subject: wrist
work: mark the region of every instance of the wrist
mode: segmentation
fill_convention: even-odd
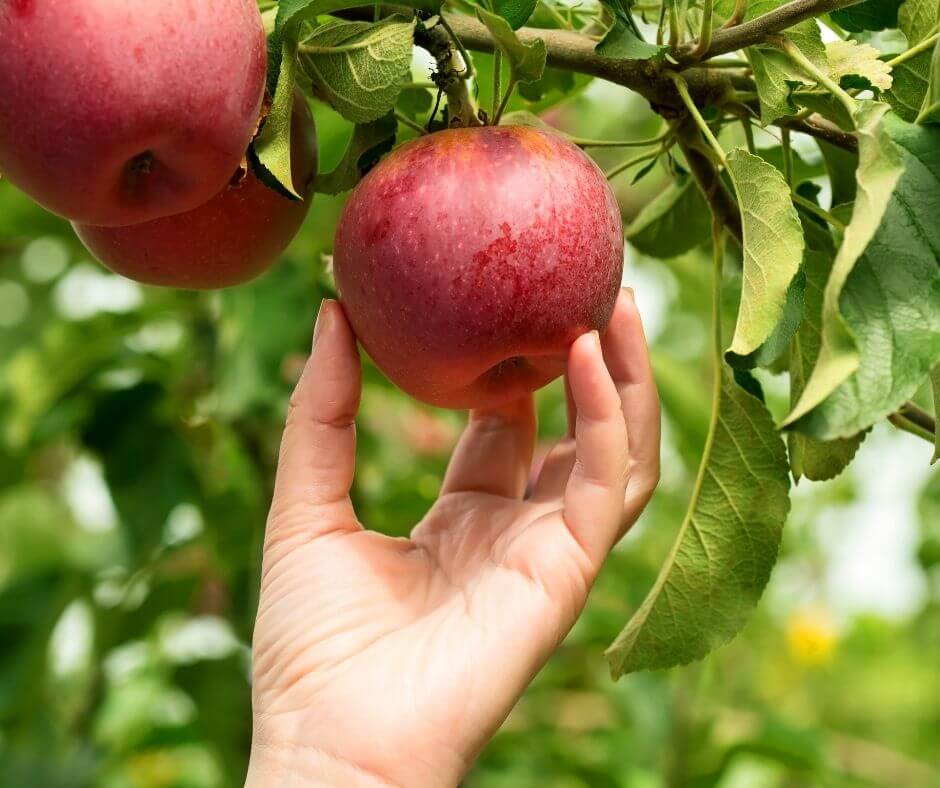
[[[349,762],[333,756],[317,748],[294,745],[282,747],[253,743],[251,751],[245,788],[334,788],[338,786],[345,788],[399,788],[398,784]]]

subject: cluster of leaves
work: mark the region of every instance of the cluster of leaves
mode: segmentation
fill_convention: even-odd
[[[668,2],[640,13],[629,0],[610,0],[575,13],[563,6],[526,0],[456,4],[454,9],[419,0],[371,22],[324,17],[356,8],[355,0],[282,0],[273,24],[271,79],[275,106],[259,142],[259,162],[281,183],[288,172],[286,122],[295,83],[303,85],[356,126],[345,156],[334,170],[321,176],[320,190],[335,194],[347,189],[395,143],[400,121],[418,134],[452,123],[498,122],[517,84],[529,110],[551,89],[562,99],[579,88],[546,64],[554,56],[569,71],[608,75],[649,95],[674,98],[665,131],[653,140],[622,143],[650,149],[610,170],[610,178],[640,163],[634,182],[661,163],[674,181],[631,222],[626,236],[641,253],[669,259],[712,241],[712,217],[732,229],[740,246],[741,285],[734,328],[728,346],[719,321],[714,337],[715,381],[710,428],[688,512],[650,594],[608,652],[613,673],[682,664],[702,656],[737,633],[768,581],[787,514],[790,478],[831,479],[844,470],[872,425],[888,417],[894,424],[940,444],[934,416],[911,401],[930,379],[940,400],[940,170],[940,22],[936,0],[868,0],[844,3],[825,20],[803,16],[765,27],[763,22],[788,9],[780,0]],[[493,112],[459,115],[435,116],[443,94],[472,90],[478,99],[490,86],[453,27],[471,30],[471,49],[482,32],[497,55],[491,66]],[[758,378],[764,371],[789,373],[790,411],[775,421],[766,407]],[[438,66],[429,87],[411,82],[411,53],[414,42],[432,51]],[[719,37],[738,27],[750,33],[729,62],[717,63]],[[809,166],[793,149],[804,133],[814,136],[825,168]],[[700,74],[720,74],[721,88],[704,93],[691,87]],[[543,123],[533,116],[514,111],[503,122]],[[720,243],[715,241],[716,288],[722,288]],[[758,149],[754,130],[781,143]],[[503,62],[508,70],[508,90],[501,95]],[[634,75],[618,78],[611,61]],[[455,61],[463,73],[441,75]],[[572,55],[575,39],[590,43]],[[466,27],[474,16],[484,29]]]

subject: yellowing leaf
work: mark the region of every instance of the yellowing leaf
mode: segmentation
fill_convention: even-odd
[[[892,87],[891,67],[880,59],[878,50],[868,44],[860,44],[852,40],[838,40],[825,45],[830,74],[837,83],[845,76],[859,76],[868,81],[872,86],[881,90],[888,90]]]

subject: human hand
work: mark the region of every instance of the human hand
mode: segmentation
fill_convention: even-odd
[[[537,433],[532,396],[498,409],[473,412],[448,467],[439,498],[408,538],[393,538],[363,529],[348,498],[355,465],[355,419],[361,390],[361,371],[353,334],[338,303],[323,302],[315,331],[313,351],[291,401],[265,540],[260,602],[253,642],[254,734],[247,786],[454,786],[577,619],[607,553],[639,516],[659,480],[660,411],[639,316],[630,293],[623,291],[602,340],[595,331],[579,337],[570,348],[567,371],[570,433],[550,453],[529,496],[523,499]]]

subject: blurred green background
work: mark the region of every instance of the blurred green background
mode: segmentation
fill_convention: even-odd
[[[238,785],[245,772],[250,730],[248,646],[256,601],[262,532],[287,398],[303,364],[319,300],[332,292],[329,261],[332,231],[343,200],[318,195],[304,228],[280,264],[250,286],[203,294],[145,288],[110,274],[91,261],[64,222],[52,217],[0,181],[0,785],[15,788],[209,788]],[[635,286],[652,345],[666,421],[662,484],[642,521],[609,559],[581,621],[518,705],[464,783],[472,788],[718,786],[925,786],[937,783],[940,755],[940,465],[930,471],[928,444],[881,426],[868,437],[851,469],[835,482],[798,485],[780,560],[762,604],[741,636],[697,666],[610,681],[602,653],[646,593],[681,521],[708,421],[708,257],[698,252],[665,262],[628,256],[625,282]],[[370,367],[363,401],[355,501],[364,523],[391,534],[406,534],[432,502],[463,416],[424,408],[397,392]],[[620,89],[594,82],[545,117],[579,136],[617,138],[649,136],[657,127],[644,104]],[[315,105],[323,170],[331,170],[342,154],[351,128],[322,105]],[[614,180],[627,221],[663,186],[665,174],[657,169],[634,187],[627,174]],[[562,433],[565,407],[556,384],[539,395],[544,440]],[[782,412],[780,381],[764,376],[770,404]],[[808,164],[819,162],[818,150],[795,141]],[[601,166],[612,167],[624,154],[605,150]],[[477,57],[483,86],[489,58]]]

